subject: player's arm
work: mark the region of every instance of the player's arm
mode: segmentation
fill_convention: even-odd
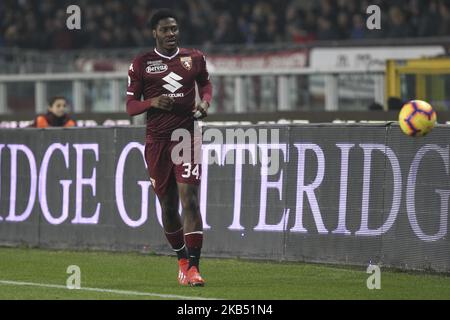
[[[127,100],[126,105],[127,113],[131,116],[138,115],[145,112],[149,109],[153,107],[171,111],[174,99],[164,96],[160,96],[142,101],[141,100],[143,93],[143,84],[142,75],[139,64],[135,60],[130,66],[128,73]]]
[[[201,99],[201,101],[196,107],[194,111],[194,115],[198,120],[207,116],[207,111],[210,105],[212,98],[212,86],[206,64],[206,59],[204,55],[202,55],[200,63],[200,71],[196,79],[199,91],[199,95]]]

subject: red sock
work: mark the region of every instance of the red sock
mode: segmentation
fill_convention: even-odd
[[[165,232],[166,237],[172,248],[177,254],[178,259],[187,258],[187,256],[184,239],[183,228],[182,228],[177,231],[173,232]]]
[[[193,266],[197,267],[198,270],[199,266],[199,262],[200,258],[203,239],[203,232],[201,231],[193,231],[195,232],[187,233],[185,235],[185,241],[189,257],[189,268]]]

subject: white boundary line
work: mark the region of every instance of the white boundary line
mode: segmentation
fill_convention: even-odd
[[[64,289],[72,291],[87,291],[105,293],[109,293],[121,295],[142,296],[171,299],[196,300],[218,300],[215,298],[207,298],[191,296],[187,296],[167,294],[163,294],[143,292],[132,291],[109,289],[82,287],[79,289],[68,289],[67,286],[61,285],[51,284],[37,283],[16,281],[0,280],[0,285],[30,286],[60,289]]]

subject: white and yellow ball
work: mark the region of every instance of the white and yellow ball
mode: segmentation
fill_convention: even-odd
[[[425,135],[429,133],[433,128],[435,126],[437,117],[435,112],[430,104],[424,101],[418,100],[412,100],[404,105],[401,110],[399,114],[399,123],[402,131],[407,135],[416,137]]]

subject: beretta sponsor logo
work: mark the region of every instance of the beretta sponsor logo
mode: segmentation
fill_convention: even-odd
[[[148,73],[161,73],[167,71],[168,67],[166,64],[154,64],[156,65],[151,65],[147,66],[146,71]]]

